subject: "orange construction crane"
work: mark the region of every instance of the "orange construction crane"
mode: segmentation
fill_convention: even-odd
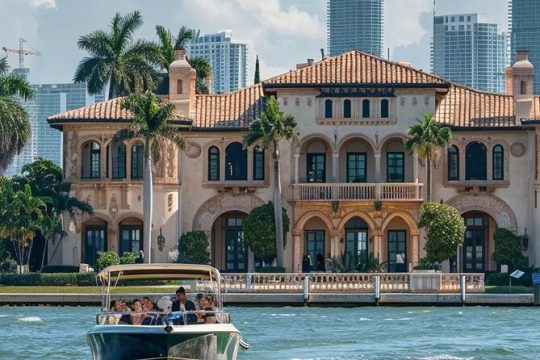
[[[19,68],[24,68],[24,56],[28,55],[32,55],[39,56],[41,55],[39,51],[24,49],[24,43],[27,41],[21,37],[19,40],[19,49],[14,49],[3,47],[2,48],[6,53],[8,52],[17,53],[19,56]]]

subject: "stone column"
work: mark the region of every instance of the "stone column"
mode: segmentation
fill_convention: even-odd
[[[375,182],[377,183],[381,182],[381,155],[380,153],[376,153],[374,154],[375,168]]]
[[[339,153],[332,152],[332,181],[335,183],[339,182]]]
[[[133,144],[129,145],[131,146],[126,146],[126,150],[125,173],[126,179],[131,180],[131,164],[132,150]]]
[[[301,245],[302,241],[301,237],[302,231],[301,229],[296,229],[292,231],[293,239],[293,272],[301,272],[302,270],[302,256]]]
[[[296,154],[295,152],[294,157],[294,183],[297,184],[299,183],[299,160],[300,154]]]
[[[419,259],[419,233],[417,232],[411,232],[411,259],[408,261],[411,262],[413,266],[417,266]]]
[[[378,231],[376,231],[373,236],[374,240],[374,257],[378,259],[380,263],[384,262],[382,258],[381,259],[382,253],[382,232]]]
[[[465,180],[466,158],[466,152],[464,148],[460,148],[459,151],[459,179],[460,181],[464,181]]]

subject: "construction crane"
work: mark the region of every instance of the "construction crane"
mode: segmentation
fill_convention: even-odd
[[[21,37],[19,40],[19,49],[13,49],[5,47],[1,47],[6,53],[10,52],[19,54],[19,68],[24,68],[24,56],[31,55],[39,56],[41,55],[39,51],[24,49],[24,43],[27,41]]]

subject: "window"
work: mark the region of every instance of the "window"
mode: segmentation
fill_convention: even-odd
[[[144,150],[144,146],[142,143],[138,143],[132,146],[131,169],[131,179],[143,179],[143,172]]]
[[[367,181],[366,160],[366,153],[347,153],[347,183],[359,183]]]
[[[237,215],[226,218],[225,235],[225,244],[226,248],[225,255],[226,271],[231,272],[243,272],[247,270],[247,248],[244,244],[242,225],[243,223],[243,216]]]
[[[226,149],[225,160],[225,180],[247,180],[247,150],[243,148],[243,144],[235,142],[228,145]]]
[[[347,99],[345,101],[344,99],[343,110],[343,117],[346,118],[351,118],[351,100]]]
[[[368,226],[364,221],[358,218],[353,218],[346,223],[345,228],[345,259],[344,264],[348,270],[366,271],[366,268],[368,257],[367,241],[368,237]]]
[[[486,147],[480,142],[472,142],[467,145],[466,150],[466,180],[487,180],[487,154]]]
[[[253,151],[253,180],[264,180],[264,149],[259,147],[255,147]]]
[[[333,104],[332,100],[328,99],[326,100],[325,101],[325,118],[332,118],[333,116]]]
[[[219,150],[217,147],[213,146],[209,149],[208,154],[208,181],[219,181],[220,179],[220,169]]]
[[[406,244],[407,234],[405,230],[388,230],[388,272],[406,272],[407,256],[407,248]]]
[[[389,116],[389,102],[387,99],[383,99],[381,102],[381,118],[388,118]]]
[[[325,230],[305,230],[305,242],[304,254],[310,256],[312,265],[310,270],[315,271],[325,271],[324,257],[325,258]],[[320,260],[322,257],[322,263]]]
[[[492,173],[493,180],[504,180],[504,150],[502,146],[500,145],[495,145],[493,148],[492,161],[493,159],[493,175]]]
[[[362,101],[362,117],[365,118],[369,118],[370,116],[370,101],[366,99]]]
[[[387,182],[404,182],[404,152],[387,152]]]
[[[126,176],[126,148],[122,141],[113,141],[110,145],[110,153],[112,168],[112,179],[124,179]]]
[[[325,163],[326,153],[307,153],[307,181],[310,183],[324,183],[326,174]]]
[[[100,146],[96,141],[90,141],[83,144],[82,151],[82,166],[81,177],[87,179],[100,179],[100,157],[101,155]]]
[[[128,226],[119,226],[119,254],[123,254],[125,252],[138,252],[143,249],[143,242],[141,241],[142,237],[143,230],[142,226],[132,225]]]
[[[447,156],[448,162],[448,180],[459,180],[459,152],[456,146],[452,146],[448,148]]]
[[[95,266],[99,252],[107,251],[107,240],[106,235],[107,229],[107,225],[98,225],[94,226],[85,226],[85,234],[84,261],[90,265]]]

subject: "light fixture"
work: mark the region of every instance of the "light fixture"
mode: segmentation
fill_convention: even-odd
[[[157,238],[157,242],[159,250],[162,251],[165,244],[166,239],[165,238],[162,234],[162,229],[160,226],[160,233],[158,237]]]

